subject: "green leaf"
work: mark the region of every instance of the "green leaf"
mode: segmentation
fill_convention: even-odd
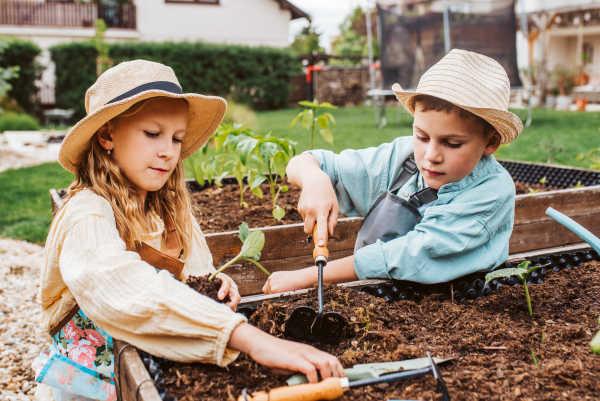
[[[303,126],[303,128],[308,128],[312,126],[313,122],[313,116],[314,114],[312,109],[308,109],[303,112],[302,122]]]
[[[320,104],[320,107],[326,109],[337,109],[337,107],[332,105],[331,104],[327,102],[324,102]]]
[[[273,156],[272,166],[272,170],[274,170],[276,174],[280,176],[280,177],[284,177],[286,172],[286,168],[288,164],[290,159],[285,152],[281,151],[277,153],[276,153],[274,157]]]
[[[336,121],[333,115],[332,114],[327,112],[328,113],[323,113],[322,116],[324,116],[328,118],[331,122],[333,125],[335,129],[336,127]]]
[[[254,261],[258,261],[259,260],[261,256],[261,252],[260,252],[252,258]]]
[[[287,192],[289,189],[290,188],[286,185],[282,185],[284,186],[280,186],[279,191],[282,192]]]
[[[251,190],[252,194],[261,199],[263,199],[263,194],[262,190],[258,185],[257,187],[251,188]]]
[[[317,118],[317,122],[322,129],[330,128],[329,127],[329,120],[323,115],[322,115]]]
[[[214,140],[215,148],[216,152],[220,152],[219,151],[223,146],[226,140],[228,135],[224,134],[223,134],[215,137]]]
[[[322,129],[319,131],[324,140],[330,144],[333,145],[334,141],[333,135],[330,129]]]
[[[278,204],[273,210],[272,213],[274,217],[277,221],[281,221],[281,220],[285,215],[285,209],[281,208]]]
[[[521,262],[518,266],[518,268],[524,269],[528,269],[529,265],[531,265],[531,261],[527,261],[527,260],[523,262]]]
[[[264,233],[260,231],[253,231],[246,239],[242,248],[239,256],[245,258],[251,258],[263,250],[265,239]]]
[[[237,144],[236,149],[238,153],[241,162],[245,165],[249,156],[258,144],[258,140],[248,136],[244,135]]]
[[[240,185],[241,187],[245,174],[245,169],[242,163],[240,162],[234,162],[233,174]]]
[[[299,104],[306,107],[310,107],[310,108],[314,107],[314,106],[313,102],[307,101],[301,101],[297,103]]]
[[[317,99],[318,98],[314,98],[312,104],[313,102],[313,106],[315,107],[319,107],[319,103]]]
[[[273,142],[264,142],[259,144],[259,155],[263,160],[268,161],[274,156],[277,151],[278,147],[277,143]]]
[[[244,243],[246,239],[250,234],[250,230],[248,224],[245,222],[243,222],[239,227],[239,236],[240,240]]]
[[[527,274],[527,270],[523,268],[512,268],[502,269],[495,271],[489,273],[485,275],[486,284],[496,278],[505,277],[510,277],[516,275],[520,277]]]
[[[590,343],[590,348],[595,354],[600,355],[600,330],[595,336]]]
[[[294,119],[291,124],[290,127],[293,127],[299,120],[301,118],[303,114],[303,112],[300,112]]]
[[[267,177],[260,173],[256,174],[251,180],[250,185],[250,189],[252,190],[256,188],[265,181],[267,180]]]

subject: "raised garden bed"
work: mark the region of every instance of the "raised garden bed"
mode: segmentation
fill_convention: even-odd
[[[535,265],[550,264],[528,276],[534,314],[529,318],[523,288],[515,277],[500,279],[483,286],[483,274],[476,274],[439,285],[417,285],[407,282],[357,282],[327,288],[325,296],[325,312],[334,309],[350,320],[339,346],[315,345],[338,356],[346,368],[358,363],[383,362],[423,357],[428,349],[436,357],[455,357],[454,361],[441,369],[453,400],[508,399],[553,400],[600,400],[600,358],[590,351],[589,342],[598,329],[596,320],[600,312],[600,264],[598,254],[587,247],[574,246],[514,256],[506,266],[514,266],[525,257]],[[256,364],[246,356],[242,356],[225,370],[211,365],[161,363],[143,352],[141,356],[130,346],[123,353],[119,373],[125,398],[136,393],[140,383],[139,399],[156,401],[173,397],[180,401],[197,399],[210,400],[237,399],[244,387],[252,391],[265,390],[284,385],[286,377]],[[316,307],[315,290],[275,296],[244,297],[239,307],[261,330],[283,337],[283,325],[291,310],[300,304]],[[435,382],[430,376],[408,381],[354,390],[346,394],[344,399],[369,400],[394,398],[436,400]],[[116,341],[115,356],[125,344]],[[151,379],[155,380],[157,387],[149,385]],[[139,367],[145,364],[150,373]],[[535,366],[532,349],[539,367]]]
[[[509,246],[510,254],[579,243],[579,237],[546,215],[545,210],[550,206],[572,218],[595,234],[600,235],[600,171],[587,170],[562,166],[506,161],[500,161],[516,182],[529,183],[536,186],[542,178],[546,178],[545,187],[560,189],[549,191],[517,195],[516,200],[514,227]],[[265,234],[266,240],[260,263],[269,271],[295,270],[313,265],[312,247],[307,244],[302,221],[296,210],[299,191],[294,189],[280,195],[280,205],[286,209],[285,225],[277,224],[265,227],[252,224],[260,221],[274,224],[270,206],[270,194],[264,189],[266,199],[262,201],[252,196],[245,196],[249,206],[246,217],[237,217],[231,221],[230,211],[221,207],[218,202],[229,203],[229,207],[237,208],[235,203],[216,198],[225,195],[216,193],[211,185],[200,186],[194,181],[189,181],[189,186],[196,199],[204,196],[203,204],[213,206],[202,208],[198,217],[216,266],[220,265],[236,256],[242,247],[237,235],[237,230],[241,221],[247,221],[252,229],[260,228]],[[343,217],[338,220],[334,236],[329,240],[330,261],[352,255],[356,237],[363,218],[353,217]],[[226,272],[237,282],[241,296],[260,293],[266,280],[266,275],[251,263],[234,264]],[[64,191],[50,190],[54,208],[63,203],[60,198]],[[219,218],[226,223],[228,232],[210,232],[217,230],[214,221]],[[234,178],[224,178],[224,187],[235,187],[234,194],[237,189]],[[584,187],[571,188],[579,184]]]

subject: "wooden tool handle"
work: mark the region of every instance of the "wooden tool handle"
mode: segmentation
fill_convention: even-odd
[[[299,385],[282,387],[273,389],[269,393],[263,392],[254,393],[252,397],[250,395],[246,396],[248,401],[303,401],[334,400],[343,396],[343,389],[339,378],[328,378],[318,383],[312,384],[303,384]],[[238,401],[247,401],[243,395],[238,398]]]
[[[326,228],[326,233],[325,242],[324,246],[319,246],[318,244],[317,229],[317,225],[316,223],[313,229],[313,240],[315,244],[315,248],[313,252],[313,258],[315,259],[319,256],[324,256],[327,261],[328,259],[329,253],[327,248],[328,238],[328,232]]]

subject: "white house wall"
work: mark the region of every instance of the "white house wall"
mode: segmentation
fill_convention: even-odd
[[[137,0],[135,4],[137,9],[137,27],[142,41],[195,41],[199,40],[216,43],[243,44],[254,46],[263,45],[278,47],[285,47],[289,45],[288,36],[288,29],[291,18],[291,12],[280,8],[279,2],[272,0],[222,0],[220,5],[168,3],[163,0]]]

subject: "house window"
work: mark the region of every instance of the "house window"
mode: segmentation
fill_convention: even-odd
[[[218,5],[220,2],[220,0],[165,0],[166,3],[170,3],[191,4],[207,4]]]

